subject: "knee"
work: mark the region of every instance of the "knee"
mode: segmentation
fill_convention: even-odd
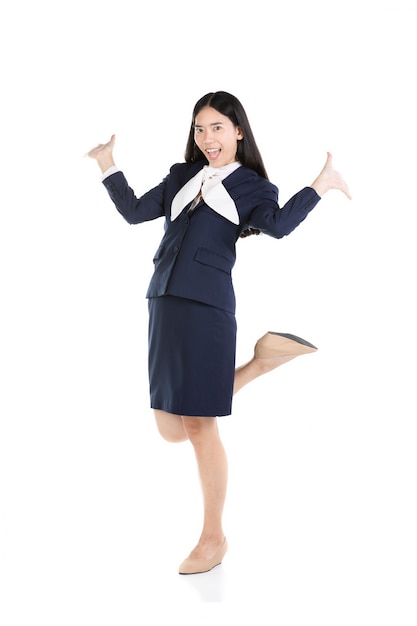
[[[217,433],[217,425],[216,418],[198,417],[183,417],[182,419],[183,423],[183,427],[188,439],[195,446],[207,441],[211,434]]]
[[[180,416],[168,413],[164,411],[154,410],[156,423],[159,433],[163,439],[169,442],[175,443],[184,441],[188,439],[187,433],[184,428],[182,420]]]

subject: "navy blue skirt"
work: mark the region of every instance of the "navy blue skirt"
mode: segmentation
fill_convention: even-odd
[[[227,415],[231,414],[235,367],[236,335],[236,320],[234,315],[220,309],[199,302],[172,296],[164,296],[149,299],[149,375],[151,407],[179,415],[209,417]]]

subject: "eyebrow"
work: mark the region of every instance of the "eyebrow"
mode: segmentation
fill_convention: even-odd
[[[221,125],[224,123],[220,121],[218,122],[210,123],[209,126],[212,126]],[[194,127],[196,128],[200,128],[204,127],[202,125],[194,124]]]

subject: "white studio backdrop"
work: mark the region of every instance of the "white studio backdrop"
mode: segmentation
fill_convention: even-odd
[[[132,2],[59,4],[44,1],[2,8],[2,204],[0,216],[1,296],[0,568],[2,588],[0,612],[4,626],[33,623],[36,616],[46,624],[136,624],[142,620],[148,603],[158,610],[196,600],[223,601],[217,619],[227,615],[227,606],[255,618],[262,605],[271,624],[415,624],[415,442],[415,251],[414,234],[416,10],[411,2],[294,4],[283,9],[262,0],[251,6],[233,1],[222,6],[159,2],[143,7]],[[225,519],[231,549],[223,568],[209,578],[179,578],[175,568],[196,541],[200,526],[200,491],[190,448],[168,445],[158,437],[149,407],[146,366],[147,305],[144,297],[163,226],[161,221],[130,227],[118,214],[101,184],[98,166],[83,154],[116,133],[116,160],[139,195],[160,182],[172,163],[182,160],[193,106],[200,95],[217,89],[233,92],[245,106],[271,180],[279,186],[281,204],[317,176],[329,150],[351,188],[352,200],[330,191],[303,225],[283,241],[254,236],[239,242],[234,279],[238,304],[238,362],[249,359],[256,339],[268,330],[298,333],[319,346],[319,351],[255,382],[236,396],[233,415],[219,422],[230,461],[230,487]]]

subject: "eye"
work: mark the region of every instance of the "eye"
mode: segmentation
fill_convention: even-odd
[[[215,131],[217,131],[221,130],[222,126],[221,128],[221,125],[217,125],[213,127]]]

